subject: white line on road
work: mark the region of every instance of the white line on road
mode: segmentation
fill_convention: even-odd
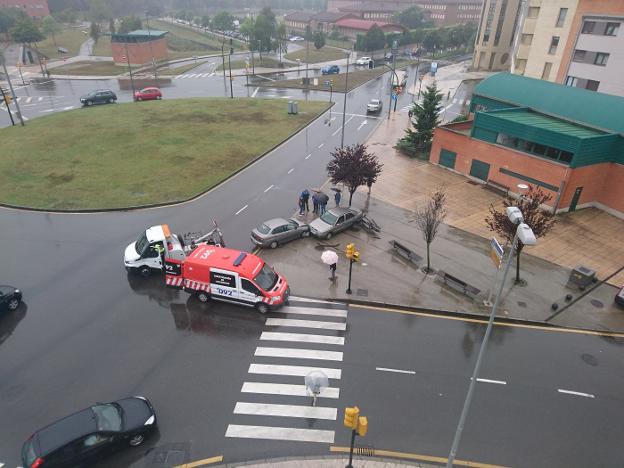
[[[224,437],[260,439],[298,441],[305,442],[334,443],[335,432],[328,430],[306,429],[299,429],[283,427],[251,426],[249,425],[229,425]]]
[[[590,398],[594,398],[596,397],[592,394],[585,393],[562,389],[558,389],[558,392],[566,394],[585,397]]]
[[[253,98],[255,97],[259,89],[259,87],[256,87],[254,91],[251,96]]]
[[[324,143],[321,143],[318,147],[318,149],[321,149],[324,145]]]
[[[415,375],[415,371],[405,370],[389,368],[380,367],[376,367],[376,370],[384,372],[390,372],[406,374],[410,374]]]
[[[345,123],[345,126],[353,119],[354,115],[353,115],[347,119]],[[334,136],[341,131],[341,128],[339,128],[331,135]]]
[[[312,397],[305,385],[284,384],[252,382],[244,382],[241,391],[243,393],[271,394],[276,395],[282,395],[308,397]],[[335,387],[321,387],[318,397],[323,398],[339,399],[339,395],[340,389]]]
[[[302,366],[274,365],[264,364],[250,364],[248,371],[248,373],[253,374],[276,375],[282,375],[304,377],[311,372],[316,371],[321,371],[330,379],[341,379],[341,369],[329,368],[325,368]]]
[[[265,189],[264,192],[265,193],[272,189],[274,186],[275,185],[271,185]]]
[[[287,319],[269,318],[265,321],[267,326],[274,326],[295,327],[308,328],[323,329],[345,331],[346,329],[346,323],[329,322],[319,321],[305,320]]]
[[[309,298],[296,296],[290,296],[290,299],[294,301],[309,302],[318,303],[331,304],[340,305],[344,306],[345,305],[337,302],[327,301],[320,299]]]
[[[310,154],[308,154],[305,158],[306,160],[310,158],[312,154],[311,152]]]
[[[264,357],[281,357],[285,358],[308,359],[320,360],[343,361],[343,353],[335,351],[326,351],[309,349],[289,348],[259,347],[255,350],[254,355]]]
[[[328,309],[309,307],[304,307],[288,306],[276,311],[278,313],[283,313],[301,315],[311,315],[324,316],[339,317],[346,318],[348,313],[347,310],[341,309]]]
[[[291,174],[294,170],[294,168],[291,168],[288,172],[288,174]]]
[[[365,120],[358,126],[357,131],[358,131],[365,125],[368,123],[367,120]]]
[[[247,205],[244,206],[235,213],[235,215],[237,215],[241,213],[243,211],[249,206]]]
[[[66,106],[68,107],[64,107],[63,110],[70,110],[74,108],[76,106]]]
[[[328,420],[336,420],[337,414],[337,409],[328,407],[317,407],[297,405],[272,404],[237,402],[233,412],[235,414],[273,416],[299,418],[308,418]]]
[[[260,337],[260,340],[277,341],[302,342],[307,343],[317,343],[337,345],[344,345],[344,337],[339,337],[322,335],[276,332],[263,332]]]
[[[497,384],[501,385],[505,385],[508,383],[505,381],[493,380],[480,378],[476,378],[478,382],[487,383]]]
[[[43,100],[43,97],[39,96],[41,97],[38,97],[38,100],[39,102]]]
[[[33,97],[28,97],[27,99],[26,97],[26,102],[27,104],[31,102],[32,98]]]

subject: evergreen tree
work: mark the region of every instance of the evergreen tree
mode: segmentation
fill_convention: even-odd
[[[442,96],[435,83],[428,86],[423,94],[422,104],[415,103],[412,109],[413,115],[412,123],[414,130],[409,127],[406,131],[406,135],[399,141],[399,147],[413,154],[424,149],[429,146],[432,140],[434,130],[440,123],[439,115],[442,108],[441,104]]]

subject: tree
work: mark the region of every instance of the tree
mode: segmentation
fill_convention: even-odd
[[[406,134],[400,141],[399,146],[414,152],[421,151],[427,147],[432,141],[434,129],[440,124],[439,115],[442,108],[441,104],[442,94],[438,91],[435,81],[432,85],[428,86],[423,94],[423,100],[422,104],[415,103],[412,109],[414,117],[412,123],[414,130],[410,128],[406,129]]]
[[[288,37],[286,28],[283,22],[277,26],[276,33],[276,38],[279,52],[280,62],[282,62],[282,53],[286,54],[288,46]]]
[[[373,25],[367,32],[365,36],[365,45],[366,51],[373,51],[383,49],[385,45],[385,36],[383,32],[377,25]]]
[[[269,7],[264,7],[256,18],[254,30],[254,36],[257,43],[257,47],[260,53],[261,61],[262,59],[262,52],[267,52],[276,49],[276,44],[275,42],[277,25],[274,14]]]
[[[403,11],[395,13],[394,18],[395,21],[409,29],[415,29],[423,27],[424,23],[424,18],[422,9],[416,6],[407,9]]]
[[[323,32],[324,31],[318,30],[314,33],[314,45],[317,50],[320,49],[325,46],[325,36]]]
[[[97,42],[99,38],[101,32],[100,27],[97,22],[91,22],[89,36],[95,41],[93,42]]]
[[[17,20],[8,32],[14,42],[25,44],[29,44],[43,40],[45,37],[37,25],[31,18]]]
[[[442,42],[442,38],[440,33],[438,29],[435,29],[430,31],[424,36],[423,41],[423,45],[427,51],[435,53],[435,49],[440,49]]]
[[[76,22],[78,18],[77,13],[73,10],[68,8],[61,11],[53,15],[59,22],[63,23],[72,24]]]
[[[216,29],[221,31],[230,30],[233,24],[234,18],[229,12],[225,11],[221,11],[214,16],[213,21],[213,25]]]
[[[427,249],[427,266],[425,272],[429,274],[432,270],[430,266],[430,245],[436,237],[440,225],[443,221],[447,214],[446,207],[446,196],[443,189],[437,189],[431,196],[423,207],[417,209],[414,216],[417,226],[422,232],[423,238],[426,243]]]
[[[257,48],[255,36],[255,21],[252,17],[247,17],[240,26],[239,30],[247,39],[249,51],[251,52],[252,68],[254,75],[255,73],[255,69],[254,52]]]
[[[142,23],[141,19],[136,16],[131,16],[122,18],[121,23],[118,29],[118,34],[126,34],[132,31],[142,29]]]
[[[383,165],[379,163],[377,156],[369,152],[366,146],[361,144],[354,144],[354,145],[336,149],[331,155],[332,159],[327,166],[328,174],[332,183],[336,184],[341,183],[347,186],[350,195],[349,200],[349,207],[351,204],[353,195],[359,186],[366,184],[370,179],[374,182],[381,172]]]
[[[109,21],[109,31],[111,34],[115,34],[116,33],[115,20],[112,18],[110,18]]]
[[[207,29],[210,25],[211,24],[210,17],[206,15],[203,15],[200,20],[200,25],[205,29]]]
[[[51,16],[47,16],[41,21],[41,25],[42,31],[46,36],[51,36],[53,40],[54,45],[56,46],[55,34],[59,33],[62,29],[61,25]]]
[[[491,231],[495,232],[504,238],[511,245],[516,234],[517,226],[510,221],[506,213],[506,208],[512,206],[519,208],[523,215],[524,221],[532,230],[536,238],[545,237],[554,226],[557,221],[551,214],[541,209],[541,205],[546,204],[552,197],[537,186],[529,185],[529,190],[517,200],[508,195],[502,201],[502,207],[496,209],[492,203],[489,209],[490,214],[484,219]],[[520,272],[520,255],[524,245],[518,238],[515,251],[516,257],[516,284],[521,283]]]
[[[12,7],[0,7],[0,33],[5,34],[7,41],[8,39],[9,30],[14,26],[17,21],[22,20],[28,20],[28,17],[25,12],[20,9]]]

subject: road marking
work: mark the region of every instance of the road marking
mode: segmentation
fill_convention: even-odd
[[[318,149],[321,149],[324,145],[324,143],[321,143],[318,147]]]
[[[357,131],[358,131],[365,125],[368,123],[367,120],[365,120],[358,126]]]
[[[68,106],[66,107],[63,108],[64,111],[73,109],[75,106]]]
[[[43,100],[43,97],[38,97],[38,100],[39,102]]]
[[[173,468],[194,468],[211,464],[218,463],[223,461],[223,456],[217,456],[209,458],[203,459],[181,465],[174,466]]]
[[[310,397],[312,396],[305,385],[283,384],[253,382],[244,382],[240,392],[245,393],[267,394],[293,396]],[[325,398],[338,399],[339,395],[340,389],[335,387],[322,387],[318,396],[320,398]]]
[[[307,429],[299,429],[283,427],[251,426],[249,425],[229,425],[225,434],[226,437],[278,440],[282,440],[308,442],[333,443],[335,434],[334,431],[327,430]]]
[[[32,98],[33,97],[28,97],[27,96],[26,101],[27,104],[31,102]]]
[[[291,168],[288,172],[287,174],[291,174],[294,170],[294,168]]]
[[[320,299],[309,298],[305,297],[293,296],[292,295],[288,298],[293,301],[310,302],[328,304],[340,305],[344,305],[344,304],[337,302],[328,301]]]
[[[446,466],[448,459],[447,457],[439,457],[417,454],[393,451],[373,449],[373,456],[380,457],[390,457],[438,463]],[[471,461],[455,459],[453,463],[458,466],[466,466],[474,468],[510,468],[500,465],[487,464]],[[330,446],[330,452],[339,453],[350,453],[350,447]]]
[[[585,397],[590,398],[594,398],[596,397],[592,394],[585,393],[562,389],[558,389],[558,392],[566,394]]]
[[[508,383],[505,381],[494,380],[478,378],[476,380],[479,382],[485,383],[489,383],[502,385],[506,385]]]
[[[337,416],[337,409],[328,407],[319,407],[296,405],[270,404],[257,403],[237,402],[233,412],[235,414],[271,416],[298,418],[309,418],[327,420],[336,420]]]
[[[235,215],[237,215],[241,213],[243,211],[249,206],[247,205],[244,206],[235,213]]]
[[[276,311],[278,313],[283,313],[301,315],[313,315],[320,316],[337,317],[346,318],[348,313],[347,310],[341,309],[328,309],[307,307],[288,306]]]
[[[272,365],[266,364],[250,364],[248,371],[248,373],[253,374],[278,375],[284,375],[305,377],[308,374],[313,371],[320,371],[327,375],[328,378],[340,380],[341,376],[341,369],[329,368],[325,368],[302,366]]]
[[[17,97],[16,97],[15,101],[19,103],[22,98],[21,96]]]
[[[262,332],[259,340],[276,341],[287,341],[309,343],[317,343],[339,345],[344,345],[344,337],[338,337],[322,335],[289,333],[275,332]]]
[[[186,74],[185,78],[192,78],[197,77],[195,76],[199,74],[193,73],[192,73],[187,75]]]
[[[271,185],[265,189],[264,192],[265,193],[272,189],[274,186],[275,185]]]
[[[275,326],[294,327],[309,328],[333,330],[346,331],[346,323],[328,322],[307,320],[287,319],[269,318],[265,321],[267,326]]]
[[[415,375],[415,371],[397,369],[380,367],[376,367],[377,371],[398,373]]]
[[[356,115],[353,115],[347,119],[345,123],[345,127],[355,116]],[[339,128],[331,135],[334,136],[341,131],[341,128]]]
[[[310,154],[308,154],[305,158],[306,160],[310,158],[312,154],[311,152]]]
[[[269,357],[296,358],[301,359],[327,360],[334,361],[343,361],[343,353],[336,351],[326,351],[309,349],[289,348],[259,347],[257,347],[254,356]]]
[[[251,96],[253,98],[255,97],[259,89],[259,87],[256,87]]]

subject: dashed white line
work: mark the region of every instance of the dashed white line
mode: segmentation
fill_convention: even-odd
[[[347,119],[345,123],[345,126],[352,120],[355,115],[353,115]],[[341,128],[339,128],[331,135],[334,136],[341,131]]]
[[[264,193],[268,192],[270,190],[275,186],[273,184],[271,185],[264,190]]]
[[[389,372],[407,374],[415,375],[415,371],[397,369],[380,367],[376,367],[376,370],[384,372]]]
[[[288,174],[291,174],[294,170],[294,168],[291,168],[288,172]]]
[[[32,97],[28,97],[27,99],[26,97],[26,103],[30,103],[32,99]]]
[[[368,123],[367,120],[365,120],[358,126],[357,131],[358,131],[365,125]]]
[[[235,213],[235,215],[237,215],[241,213],[243,211],[249,206],[247,205],[244,206]]]
[[[259,89],[259,87],[257,87],[254,91],[251,96],[252,98],[255,97]]]
[[[318,147],[318,149],[321,149],[324,145],[324,143],[321,143]]]
[[[477,382],[488,383],[503,385],[505,385],[508,383],[505,381],[493,380],[489,379],[477,378]]]
[[[311,152],[310,154],[308,154],[305,158],[306,160],[310,158],[312,154]]]
[[[562,389],[558,389],[558,392],[562,393],[567,394],[589,398],[594,398],[596,397],[592,394],[585,393]]]

